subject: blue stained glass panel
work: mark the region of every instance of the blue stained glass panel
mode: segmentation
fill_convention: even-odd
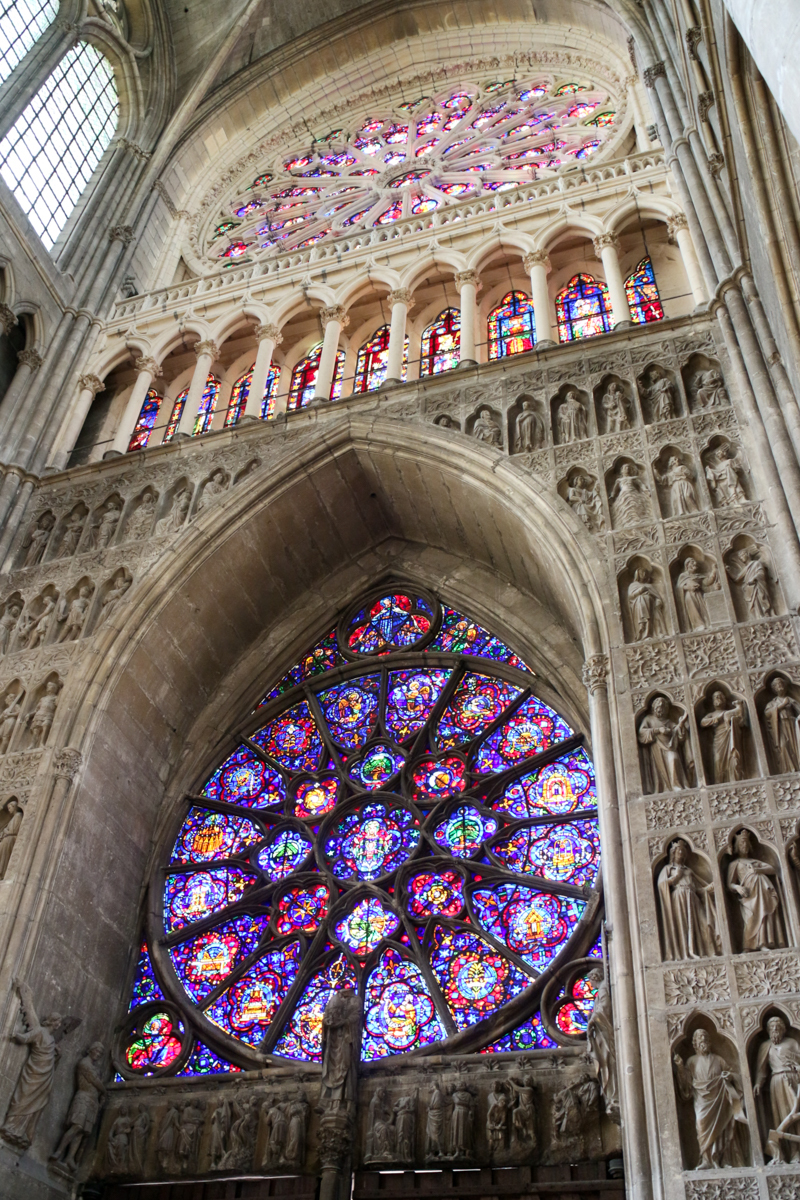
[[[301,959],[301,944],[296,941],[267,953],[254,964],[205,1011],[207,1017],[227,1033],[252,1046],[257,1046],[261,1041],[280,1004],[286,995],[297,974]]]
[[[363,1061],[374,1061],[385,1056],[404,1053],[446,1038],[446,1032],[436,1011],[430,992],[420,968],[393,947],[387,947],[381,955],[378,964],[370,974],[365,989],[365,1011],[361,1055]]]
[[[585,901],[544,893],[520,884],[504,883],[474,890],[472,900],[477,919],[487,932],[505,944],[540,973],[563,947],[573,932],[585,908]]]
[[[272,881],[281,880],[300,868],[312,850],[313,843],[308,835],[292,827],[284,827],[273,834],[267,844],[258,854],[258,865]]]
[[[313,770],[319,763],[323,747],[322,740],[307,702],[303,701],[253,734],[252,741],[280,765],[290,771]]]
[[[170,860],[171,864],[203,863],[236,856],[244,852],[248,847],[261,839],[262,833],[254,823],[246,818],[199,808],[191,808],[179,833]]]
[[[318,972],[306,986],[289,1022],[274,1048],[275,1055],[306,1061],[322,1061],[322,1022],[325,1008],[334,992],[343,989],[358,990],[355,969],[341,954]]]
[[[418,824],[411,812],[401,807],[390,807],[378,801],[365,804],[359,809],[350,813],[337,824],[325,840],[324,853],[330,861],[334,875],[340,879],[356,878],[371,881],[390,873],[414,853],[420,842],[421,835]]]
[[[339,745],[351,750],[360,748],[366,741],[373,729],[377,715],[380,685],[380,676],[376,674],[362,677],[356,681],[340,684],[319,694],[318,699],[333,739]]]
[[[481,1053],[499,1053],[515,1051],[526,1051],[555,1048],[557,1044],[546,1032],[543,1026],[540,1014],[536,1013],[531,1019],[519,1025],[499,1040],[482,1049]]]
[[[214,800],[250,808],[269,808],[282,805],[285,797],[285,787],[281,775],[273,768],[264,763],[248,748],[240,747],[216,770],[203,787],[203,794]]]
[[[256,881],[256,876],[235,867],[220,867],[185,875],[176,874],[167,876],[164,895],[164,923],[167,934],[176,931],[220,911],[241,899],[247,887]]]
[[[358,900],[349,913],[335,923],[334,930],[335,936],[349,949],[360,958],[364,958],[376,948],[383,939],[393,936],[399,927],[399,922],[394,913],[375,896],[369,896]]]
[[[165,999],[161,988],[155,978],[147,944],[143,943],[141,947],[140,954],[135,974],[129,1011],[140,1005],[154,1001],[161,1001]]]
[[[500,679],[468,671],[459,683],[449,704],[439,721],[437,732],[437,741],[441,748],[452,748],[480,735],[501,715],[506,707],[521,694],[522,689]]]
[[[456,654],[480,656],[499,663],[504,663],[531,674],[531,669],[505,644],[472,619],[449,607],[443,606],[442,626],[428,649]]]
[[[573,732],[569,725],[552,709],[536,697],[529,697],[515,713],[480,746],[474,761],[474,769],[480,773],[498,772],[516,765],[527,757],[544,752],[557,742],[572,736]]]
[[[335,628],[323,638],[293,667],[286,673],[275,687],[260,701],[263,704],[287,691],[315,675],[331,669],[345,661],[338,648],[338,641]]]
[[[498,823],[495,819],[487,816],[471,805],[460,805],[452,811],[448,817],[434,828],[433,836],[438,845],[456,857],[468,857],[476,853],[484,841],[497,833]]]
[[[493,803],[494,808],[512,817],[523,819],[541,816],[564,816],[580,810],[597,808],[595,779],[592,764],[583,750],[579,749],[573,753],[565,756],[535,771],[522,776],[507,786],[503,793]]]
[[[414,920],[424,920],[430,916],[458,917],[463,907],[463,880],[458,872],[438,867],[434,870],[421,871],[408,881],[408,909]]]
[[[447,1001],[457,1026],[462,1029],[481,1021],[521,992],[532,982],[525,973],[478,934],[468,929],[453,930],[442,926],[436,926],[431,942],[431,964],[439,986]]]
[[[402,767],[405,760],[404,754],[383,743],[379,743],[370,747],[363,757],[349,768],[349,776],[353,781],[366,790],[376,790],[382,788]]]
[[[275,903],[276,907],[275,926],[279,935],[286,935],[298,932],[310,934],[316,931],[326,914],[330,897],[327,885],[323,883],[309,886],[297,886],[283,891]]]
[[[218,1056],[201,1042],[197,1042],[186,1064],[176,1075],[181,1076],[192,1076],[216,1074],[240,1073],[242,1069]]]
[[[420,598],[414,599],[399,592],[382,597],[360,612],[353,620],[347,642],[349,650],[354,653],[363,654],[410,648],[430,630],[433,615],[427,603]]]
[[[266,916],[243,914],[234,919],[170,949],[170,956],[177,975],[183,987],[196,1003],[200,1001],[229,975],[241,961],[254,951],[267,928],[268,920]]]
[[[597,820],[586,819],[563,825],[543,825],[521,828],[507,837],[498,839],[491,848],[491,853],[501,865],[513,871],[538,875],[544,878],[577,886],[591,886],[598,872],[600,850]]]
[[[429,669],[412,669],[390,672],[389,677],[385,719],[387,728],[400,742],[406,740],[421,729],[431,714],[451,674],[451,670]]]

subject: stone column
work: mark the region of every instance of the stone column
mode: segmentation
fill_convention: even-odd
[[[707,303],[708,297],[688,225],[687,217],[683,214],[678,214],[667,219],[667,227],[670,241],[677,244],[696,306]]]
[[[611,307],[613,327],[630,325],[632,321],[618,256],[619,242],[615,235],[604,234],[592,240],[596,256],[601,259],[605,273]]]
[[[394,386],[402,382],[402,370],[406,331],[407,314],[412,301],[412,294],[409,289],[401,288],[389,293],[388,299],[391,306],[390,332],[387,359],[387,374],[382,387]]]
[[[530,276],[531,284],[531,296],[534,312],[537,348],[545,349],[556,344],[553,336],[549,292],[547,280],[550,265],[547,253],[543,250],[535,250],[526,255],[523,260],[523,266]]]
[[[340,335],[342,330],[350,322],[343,307],[339,305],[321,308],[320,317],[324,332],[324,338],[313,401],[329,401],[333,380]]]
[[[796,68],[800,47],[800,24],[796,5],[785,0],[725,0],[725,4],[731,16],[795,138],[800,140],[800,80]]]
[[[74,447],[96,394],[104,389],[104,382],[96,375],[87,374],[80,376],[78,381],[79,391],[68,411],[58,437],[50,465],[58,469],[64,468]]]
[[[477,299],[478,275],[473,269],[455,274],[454,279],[460,295],[460,346],[459,367],[469,367],[477,365],[476,341]]]
[[[216,345],[210,341],[201,341],[194,347],[197,361],[186,400],[176,434],[191,436],[193,431],[204,389],[212,363],[219,353]]]
[[[261,411],[267,379],[271,365],[272,355],[276,347],[282,344],[283,338],[277,326],[273,324],[259,326],[255,333],[258,343],[258,349],[243,417],[261,418]]]
[[[121,454],[126,453],[144,401],[153,382],[160,373],[160,366],[153,358],[141,357],[134,361],[137,377],[113,441],[111,451]]]
[[[0,430],[10,429],[17,411],[23,408],[31,383],[31,377],[42,366],[43,360],[42,356],[34,349],[25,349],[17,353],[18,367],[2,401],[2,407],[0,411]]]

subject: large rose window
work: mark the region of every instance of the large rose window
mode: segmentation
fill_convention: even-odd
[[[400,590],[370,597],[328,634],[267,694],[241,730],[236,744],[195,795],[187,796],[151,885],[148,930],[117,1055],[121,1076],[235,1070],[273,1060],[320,1060],[322,1011],[336,989],[353,987],[363,1002],[362,1057],[366,1062],[413,1051],[535,1048],[568,1042],[584,1032],[594,986],[586,981],[592,957],[599,955],[599,845],[594,774],[581,735],[536,694],[536,676],[510,649],[478,624],[425,594]]]
[[[459,200],[522,186],[591,156],[611,134],[615,118],[614,104],[606,91],[590,83],[539,77],[526,82],[508,81],[479,86],[471,84],[373,115],[351,127],[333,130],[324,140],[277,159],[257,176],[212,231],[209,253],[233,260],[255,252],[298,249],[363,228],[387,226],[402,218],[420,216]]]

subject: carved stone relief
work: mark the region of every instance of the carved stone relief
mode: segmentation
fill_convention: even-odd
[[[695,773],[688,728],[688,714],[662,695],[656,695],[651,702],[648,711],[639,722],[637,733],[641,754],[643,783],[646,794],[681,790],[693,786]]]
[[[691,632],[707,628],[714,623],[708,600],[709,593],[720,593],[720,586],[716,563],[696,546],[690,546],[680,552],[670,568],[679,620],[684,631]],[[719,607],[715,606],[715,617],[719,612]]]
[[[755,838],[747,827],[733,835],[730,854],[724,858],[721,867],[729,900],[728,909],[731,919],[733,940],[740,953],[786,946],[786,938],[778,868],[774,860],[774,854]]]
[[[703,959],[721,954],[716,901],[709,864],[693,852],[684,838],[676,838],[669,847],[667,860],[657,877],[656,886],[664,956],[665,960]]]
[[[606,474],[606,485],[611,514],[612,526],[615,530],[645,523],[652,519],[652,507],[647,489],[642,477],[642,468],[630,459],[622,459],[617,462],[612,470]]]
[[[596,478],[576,466],[559,485],[558,489],[560,493],[589,532],[602,532],[605,528],[605,520],[600,496],[597,489]]]

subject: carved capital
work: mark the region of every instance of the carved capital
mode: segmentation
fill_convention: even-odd
[[[13,327],[19,323],[16,315],[10,307],[4,303],[0,303],[0,324],[3,333],[8,334]]]
[[[638,76],[638,69],[635,52],[635,39],[633,36],[629,36],[627,40],[627,47],[631,64],[636,76]]]
[[[134,239],[134,232],[131,226],[125,225],[118,225],[111,228],[109,232],[109,240],[113,242],[117,240],[122,242],[124,246],[128,246]]]
[[[104,383],[98,376],[91,374],[80,375],[78,382],[81,391],[87,390],[92,392],[93,396],[104,389]]]
[[[388,298],[389,303],[392,307],[396,304],[403,304],[410,307],[413,302],[413,295],[411,289],[407,288],[397,288],[389,293]]]
[[[667,218],[668,239],[671,244],[675,244],[678,232],[683,229],[688,229],[688,221],[685,215],[681,213]]]
[[[606,686],[610,666],[608,657],[602,653],[591,657],[584,662],[582,676],[584,685],[591,694]]]
[[[17,357],[19,363],[28,366],[31,371],[36,371],[42,366],[43,358],[35,349],[29,349],[18,352]]]
[[[140,357],[134,360],[134,366],[137,373],[148,372],[154,379],[159,376],[161,369],[160,365],[153,357]]]
[[[217,357],[219,352],[216,344],[210,340],[198,342],[193,349],[198,360],[202,355],[209,355],[213,360]]]
[[[145,150],[143,147],[124,136],[121,136],[115,140],[121,148],[129,150],[138,158],[143,161],[147,161],[152,157],[151,152]]]
[[[715,152],[709,156],[708,161],[709,171],[714,178],[718,178],[725,166],[725,159],[723,153]]]
[[[478,276],[476,270],[467,270],[457,273],[454,277],[455,286],[460,290],[464,285],[472,285],[477,286],[479,282]]]
[[[534,266],[543,265],[549,271],[550,267],[550,263],[547,251],[539,249],[530,252],[525,255],[523,259],[523,268],[530,274]]]
[[[685,40],[687,48],[688,57],[693,60],[697,60],[696,48],[702,37],[701,29],[697,26],[692,26],[687,29],[685,33]]]
[[[272,323],[263,325],[259,325],[255,331],[256,340],[260,341],[268,339],[273,341],[275,347],[282,345],[284,339],[278,326]]]
[[[643,76],[644,82],[646,87],[651,88],[655,87],[657,78],[666,76],[666,70],[664,61],[660,61],[645,69]]]
[[[320,319],[324,331],[331,322],[337,322],[342,329],[349,324],[349,318],[341,305],[323,307],[320,311]]]
[[[595,254],[599,260],[602,258],[602,249],[611,247],[615,252],[619,252],[619,241],[616,235],[612,234],[603,234],[593,238],[593,246]]]
[[[75,748],[65,748],[54,753],[53,768],[55,776],[72,782],[78,773],[82,764],[82,753]]]
[[[708,120],[708,112],[715,102],[715,96],[713,90],[708,90],[698,94],[698,111],[701,123]]]

